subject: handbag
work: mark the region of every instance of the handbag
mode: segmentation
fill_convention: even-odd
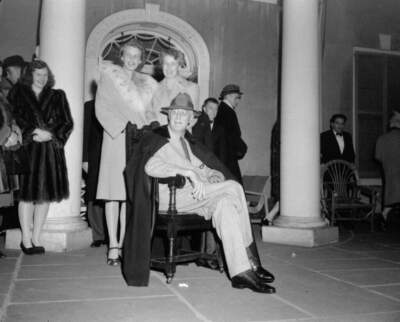
[[[4,161],[6,169],[8,175],[25,174],[30,172],[29,161],[27,153],[24,146],[19,143],[15,145],[7,148],[3,148],[3,153]]]

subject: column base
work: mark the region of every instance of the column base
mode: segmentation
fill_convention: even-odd
[[[335,243],[338,242],[339,238],[338,228],[329,226],[324,227],[308,228],[294,228],[286,227],[266,226],[262,226],[262,240],[265,242],[289,245],[292,245],[308,247],[312,247]]]
[[[90,228],[86,228],[78,231],[64,230],[43,230],[40,237],[40,241],[47,251],[58,252],[63,252],[82,249],[89,247],[92,240],[92,234]],[[20,249],[21,237],[21,233],[20,229],[11,229],[6,231],[6,238],[5,249]]]

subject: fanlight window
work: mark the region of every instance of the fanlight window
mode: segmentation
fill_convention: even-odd
[[[153,33],[145,32],[121,32],[120,34],[109,41],[104,48],[101,56],[103,60],[109,60],[115,62],[113,63],[122,64],[119,55],[121,46],[133,38],[141,42],[145,49],[145,60],[144,65],[141,71],[153,76],[158,81],[163,80],[163,75],[161,67],[159,64],[161,51],[166,49],[173,48],[180,50],[185,54],[185,64],[179,71],[180,74],[189,80],[197,82],[197,66],[194,66],[195,63],[190,61],[186,52],[174,41],[169,37],[167,37]]]

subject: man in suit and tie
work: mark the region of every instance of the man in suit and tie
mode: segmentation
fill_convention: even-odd
[[[234,84],[229,84],[224,87],[219,97],[221,101],[218,108],[218,112],[214,122],[214,126],[222,126],[224,129],[226,137],[227,158],[225,164],[238,181],[242,184],[242,177],[238,161],[244,157],[247,151],[247,146],[241,136],[241,132],[237,116],[235,110],[237,107],[243,93],[241,91],[239,86]]]
[[[345,115],[341,114],[334,114],[330,120],[330,125],[331,129],[322,133],[320,137],[321,151],[321,163],[323,164],[328,162],[332,160],[336,160],[338,159],[347,161],[354,164],[355,154],[351,134],[343,130],[347,119]]]
[[[222,163],[227,166],[227,147],[224,129],[221,125],[215,125],[214,121],[218,111],[218,107],[219,103],[217,99],[209,96],[204,102],[202,108],[203,110],[192,129],[192,136],[215,154]],[[217,250],[216,242],[212,232],[205,232],[205,249],[207,253],[212,254]],[[219,267],[217,261],[207,260],[199,260],[197,264],[203,266],[212,267],[210,268],[218,269]]]
[[[202,107],[203,111],[199,117],[195,125],[192,130],[192,135],[202,143],[218,157],[221,162],[227,165],[227,149],[225,133],[224,129],[221,125],[215,124],[215,118],[218,112],[218,105],[219,103],[217,99],[212,97],[208,97],[204,102]]]

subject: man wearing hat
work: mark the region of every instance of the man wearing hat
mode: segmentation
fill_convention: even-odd
[[[240,100],[243,93],[241,91],[239,86],[234,84],[229,84],[224,87],[219,98],[221,101],[219,105],[218,112],[214,122],[215,126],[221,126],[224,128],[227,140],[227,158],[226,165],[238,181],[242,184],[242,177],[238,161],[244,157],[247,151],[247,144],[242,140],[240,127],[235,110]]]
[[[7,97],[9,90],[17,83],[21,76],[23,68],[24,68],[25,64],[24,60],[21,56],[17,55],[12,56],[8,57],[3,61],[3,77],[0,83],[0,89],[5,97]]]
[[[127,213],[127,231],[124,243],[123,272],[128,285],[139,286],[147,286],[150,256],[150,213],[151,209],[150,186],[149,181],[151,177],[167,177],[181,175],[187,178],[185,186],[176,192],[176,200],[178,209],[183,212],[193,212],[212,220],[214,226],[222,242],[226,260],[233,287],[238,288],[248,288],[256,292],[265,293],[274,293],[275,289],[269,285],[274,279],[273,275],[262,268],[255,243],[253,237],[243,189],[236,181],[232,180],[232,176],[222,163],[209,151],[202,145],[196,142],[186,130],[193,118],[200,113],[195,111],[190,96],[185,93],[179,93],[169,106],[161,109],[168,114],[168,125],[157,128],[154,132],[144,136],[135,149],[140,152],[134,153],[127,166],[125,174],[129,201],[132,206],[132,211]],[[168,210],[169,190],[165,185],[159,185],[159,210]]]

